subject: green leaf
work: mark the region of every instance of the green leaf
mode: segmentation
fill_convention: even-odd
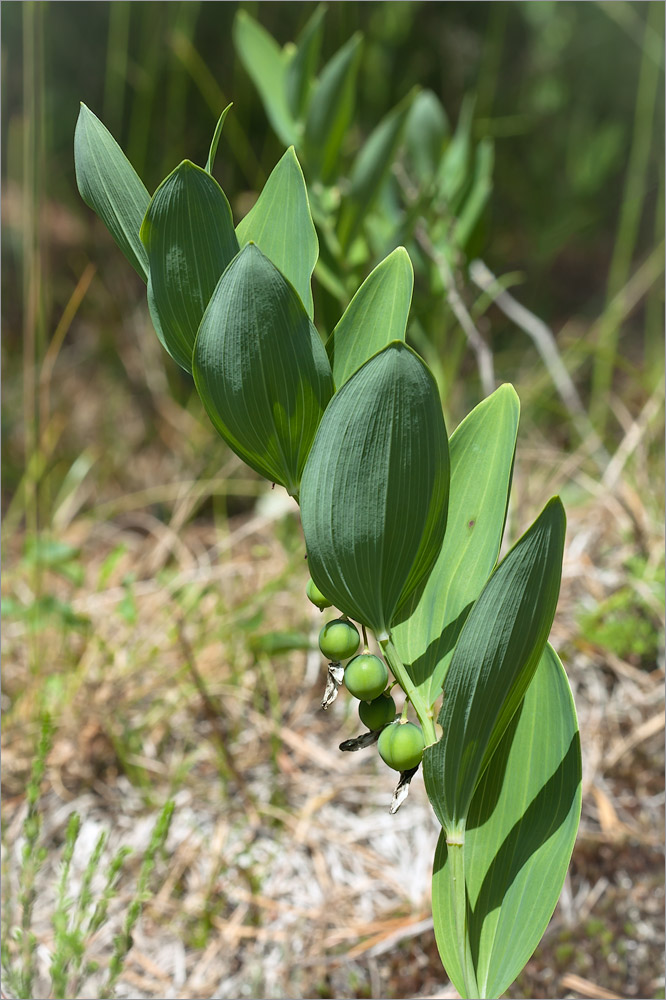
[[[576,837],[581,807],[581,757],[576,714],[566,674],[553,648],[547,645],[523,702],[512,719],[475,792],[469,809],[464,847],[464,872],[468,898],[467,947],[473,958],[479,992],[473,995],[491,999],[501,996],[523,969],[541,939],[559,897]],[[435,935],[444,967],[462,997],[466,995],[459,959],[446,834],[441,832],[433,866],[432,901]]]
[[[326,405],[333,392],[332,374],[323,344],[294,289],[258,247],[249,243],[235,258],[220,279],[199,328],[193,358],[193,376],[205,409],[219,434],[247,464],[268,479],[285,486],[289,493],[297,497],[304,464]]]
[[[463,100],[456,129],[452,139],[440,163],[436,179],[437,185],[440,193],[452,211],[455,211],[462,192],[469,180],[469,164],[471,156],[472,130],[475,99],[472,95],[467,95]]]
[[[218,145],[225,119],[233,104],[231,102],[222,112],[218,120],[211,143],[205,169],[210,174],[212,174],[213,167]]]
[[[158,336],[171,357],[188,372],[192,372],[192,352],[199,324],[221,274],[238,250],[230,207],[223,191],[210,174],[186,159],[160,184],[149,205],[141,229],[141,238],[147,250],[150,268],[148,291],[149,310]]]
[[[479,595],[497,561],[504,527],[519,418],[519,400],[511,385],[502,386],[472,410],[450,437],[451,482],[446,534],[436,563],[422,592],[415,596],[405,612],[405,620],[393,627],[394,644],[409,674],[429,706],[439,698],[455,644],[472,605]]]
[[[326,343],[326,347],[331,363],[335,384],[338,389],[367,360],[393,340],[405,340],[406,328],[413,290],[413,270],[408,253],[403,247],[398,247],[373,270],[357,291]]]
[[[492,191],[492,177],[494,162],[494,147],[491,139],[483,138],[476,149],[474,171],[470,189],[466,197],[454,228],[453,235],[453,242],[462,249],[466,246],[487,203]]]
[[[559,498],[555,497],[546,506],[532,526],[518,541],[494,571],[468,616],[457,643],[446,678],[442,708],[438,720],[444,732],[441,740],[427,749],[424,755],[424,778],[431,803],[442,826],[450,833],[463,827],[475,787],[524,695],[540,659],[551,627],[558,599],[565,532],[565,514]]]
[[[74,147],[76,180],[82,199],[101,219],[126,257],[145,282],[148,277],[148,259],[139,235],[140,227],[150,200],[150,195],[120,147],[99,119],[82,102],[75,130]]]
[[[357,156],[350,172],[349,189],[343,201],[338,224],[338,235],[343,252],[349,247],[377,196],[383,182],[391,169],[398,144],[416,91],[413,91],[390,112],[371,133]]]
[[[263,654],[271,656],[287,653],[297,650],[308,650],[312,648],[312,643],[307,634],[293,630],[291,631],[273,631],[251,637],[248,644],[252,651],[256,654]]]
[[[286,77],[286,89],[288,105],[291,113],[297,121],[301,119],[306,109],[314,75],[318,64],[323,34],[326,5],[321,4],[317,6],[298,37],[294,51],[289,61]]]
[[[291,283],[300,296],[308,314],[312,318],[314,310],[311,286],[311,277],[317,260],[319,247],[316,232],[312,220],[304,177],[293,147],[289,147],[269,177],[255,205],[235,229],[240,247],[252,240]]]
[[[447,438],[437,385],[425,363],[400,340],[386,346],[357,371],[334,396],[325,413],[304,470],[300,496],[302,520],[311,577],[337,608],[382,636],[387,636],[396,607],[424,579],[437,556],[445,528],[449,470]]]
[[[431,185],[441,158],[444,142],[449,132],[449,124],[441,102],[431,90],[425,90],[418,93],[410,109],[405,129],[405,146],[408,156],[420,185],[427,187]]]
[[[326,183],[334,175],[342,142],[350,124],[354,110],[356,78],[361,54],[362,36],[357,31],[340,49],[327,64],[314,87],[306,119],[304,137],[309,175],[314,179],[320,177]]]
[[[278,45],[269,33],[242,9],[236,13],[233,26],[233,37],[236,50],[245,68],[258,90],[268,117],[277,135],[287,146],[293,144],[297,138],[297,129],[287,103],[287,80],[288,56]]]

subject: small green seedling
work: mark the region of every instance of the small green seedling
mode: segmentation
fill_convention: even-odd
[[[581,805],[581,763],[577,719],[566,673],[548,639],[559,595],[566,516],[556,496],[500,560],[518,431],[519,400],[512,386],[503,384],[475,407],[448,438],[438,384],[426,362],[405,342],[414,271],[405,247],[396,247],[369,272],[326,339],[315,326],[311,279],[320,248],[309,207],[328,178],[344,131],[344,104],[353,81],[344,67],[357,65],[358,39],[341,51],[312,84],[304,75],[321,33],[321,15],[316,13],[296,45],[283,51],[244,15],[237,21],[246,57],[251,59],[281,122],[302,121],[317,184],[308,188],[292,145],[283,154],[250,212],[235,225],[227,197],[211,174],[226,108],[216,128],[205,168],[185,159],[151,195],[103,124],[82,104],[75,136],[76,175],[81,196],[99,215],[147,287],[147,304],[158,339],[177,364],[190,375],[216,431],[248,466],[289,493],[299,506],[311,580],[307,595],[319,607],[333,605],[341,616],[323,627],[318,643],[329,664],[322,708],[331,706],[345,677],[368,731],[339,745],[345,751],[377,746],[382,759],[400,774],[390,811],[398,809],[420,764],[428,797],[441,830],[433,865],[432,900],[435,937],[447,972],[462,998],[498,998],[519,975],[546,929],[562,888],[577,831]],[[366,224],[358,206],[369,204],[399,137],[404,108],[375,131],[354,168],[351,187],[341,199],[339,227],[326,226],[326,281],[344,289],[348,273],[335,274],[330,245],[351,246]],[[423,163],[428,178],[444,171],[468,188],[464,135],[432,143],[432,162]],[[353,657],[361,642],[356,624],[376,641],[384,660],[365,652],[344,670],[340,661]],[[405,696],[400,722],[392,698],[382,695],[390,676]],[[438,251],[453,260],[456,240]],[[407,130],[416,148],[422,126]],[[409,214],[400,217],[400,231],[409,229]]]
[[[377,745],[380,756],[389,767],[401,772],[407,771],[418,766],[422,759],[425,746],[423,732],[420,727],[410,722],[400,720],[389,725],[381,732]]]
[[[360,644],[360,636],[355,626],[345,618],[329,621],[321,630],[319,636],[319,646],[322,653],[329,661],[338,662],[353,656]]]
[[[376,731],[381,729],[393,721],[396,715],[396,706],[393,699],[390,695],[382,694],[370,701],[360,701],[358,712],[361,722],[371,731]]]
[[[379,697],[387,686],[389,677],[386,665],[379,657],[366,650],[349,661],[345,669],[344,681],[348,691],[355,697],[363,701],[371,701]]]
[[[324,610],[331,607],[331,603],[321,592],[312,579],[310,579],[306,587],[306,594],[309,600],[317,607],[321,610]]]

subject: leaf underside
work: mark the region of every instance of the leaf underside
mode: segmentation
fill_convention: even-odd
[[[575,710],[566,674],[553,648],[547,645],[523,702],[510,723],[473,796],[468,816],[464,850],[464,866],[468,900],[467,938],[475,968],[480,998],[498,998],[514,981],[538,945],[559,898],[576,837],[581,807],[581,764],[579,736]],[[434,859],[432,897],[434,928],[442,963],[461,996],[465,996],[456,935],[445,831],[441,833]]]
[[[413,270],[408,253],[403,247],[398,247],[390,254],[371,272],[357,291],[327,341],[326,347],[331,363],[335,383],[338,388],[371,357],[393,340],[404,340],[413,289]]]
[[[311,287],[311,278],[318,256],[318,240],[311,216],[305,180],[293,147],[289,147],[269,176],[256,203],[236,228],[237,241],[241,247],[250,241],[254,242],[292,284],[300,297],[311,319],[314,311]]]
[[[519,418],[519,400],[512,386],[504,385],[473,409],[456,429],[450,438],[451,484],[446,534],[436,563],[421,594],[416,594],[404,612],[405,619],[393,627],[393,639],[399,654],[417,688],[428,705],[433,705],[440,696],[454,647],[472,605],[479,595],[496,563],[504,527]]]

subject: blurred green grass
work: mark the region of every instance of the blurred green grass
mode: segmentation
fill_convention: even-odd
[[[357,127],[365,133],[417,83],[438,93],[454,122],[465,94],[476,95],[475,134],[496,140],[495,186],[478,249],[494,273],[518,273],[520,301],[560,332],[560,348],[574,353],[575,379],[599,429],[616,441],[622,432],[613,414],[611,392],[638,403],[657,383],[663,368],[663,128],[663,4],[483,3],[370,3],[334,4],[326,16],[325,59],[359,27],[366,36],[358,90]],[[234,101],[216,171],[239,217],[282,152],[231,42],[231,23],[239,6],[251,12],[283,43],[294,38],[315,4],[159,3],[9,3],[2,7],[3,83],[2,162],[5,220],[2,263],[4,287],[15,292],[3,298],[3,368],[5,380],[21,398],[22,430],[17,427],[18,400],[11,390],[3,408],[3,489],[6,503],[50,418],[39,410],[35,381],[57,324],[89,260],[101,269],[92,283],[117,302],[93,349],[125,378],[117,329],[120,313],[140,301],[139,287],[117,267],[111,243],[78,197],[72,167],[72,136],[80,99],[101,115],[151,189],[184,155],[203,160],[216,116],[228,100]],[[492,347],[499,379],[510,380],[534,361],[527,339],[499,313],[491,313]],[[82,346],[85,321],[99,317],[86,296],[65,338],[66,354]],[[534,395],[535,418],[559,428],[561,412],[543,386]],[[652,253],[651,270],[631,309],[622,309],[623,290]],[[164,376],[181,403],[186,401],[190,385],[163,363]],[[459,415],[476,400],[456,387]],[[463,379],[472,371],[463,358],[452,369]],[[21,355],[22,392],[16,383]]]
[[[185,155],[203,160],[216,116],[229,99],[234,100],[216,170],[239,218],[282,152],[251,84],[232,47],[231,25],[239,7],[257,17],[281,44],[294,38],[316,6],[311,3],[7,3],[2,6],[3,88],[2,92],[3,298],[2,488],[5,550],[11,556],[17,531],[24,553],[36,552],[41,537],[57,539],[82,512],[91,521],[117,519],[123,509],[145,509],[172,531],[211,515],[219,531],[227,532],[229,515],[251,511],[261,484],[245,476],[204,421],[190,381],[162,353],[150,329],[141,285],[75,191],[72,135],[80,99],[100,113],[151,189]],[[647,460],[659,462],[659,386],[663,371],[663,49],[663,4],[401,3],[336,4],[327,12],[325,59],[358,28],[366,34],[352,146],[416,84],[436,90],[454,122],[466,95],[476,98],[475,137],[496,140],[494,193],[478,239],[478,251],[521,301],[555,330],[560,353],[610,454],[644,416]],[[577,438],[549,377],[526,335],[481,298],[473,304],[479,325],[489,340],[498,379],[514,381],[523,400],[523,423],[557,447],[572,450]],[[455,424],[477,400],[479,389],[471,353],[443,302],[424,296],[450,341],[417,344],[452,391],[444,403]],[[48,562],[27,560],[36,603],[29,613],[80,628],[76,615],[41,590]],[[38,642],[38,629],[29,629],[30,642]]]

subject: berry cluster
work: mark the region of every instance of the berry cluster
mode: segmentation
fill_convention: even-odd
[[[328,621],[319,633],[319,646],[322,653],[333,665],[348,659],[344,672],[344,683],[350,694],[359,700],[359,718],[370,732],[378,734],[377,743],[379,754],[387,765],[395,770],[402,772],[418,767],[421,760],[425,744],[421,728],[402,717],[396,720],[396,706],[389,689],[389,673],[386,665],[380,657],[370,652],[367,647],[359,654],[360,637],[357,628],[346,616]],[[332,605],[310,579],[306,590],[307,596],[315,606],[323,610]]]

